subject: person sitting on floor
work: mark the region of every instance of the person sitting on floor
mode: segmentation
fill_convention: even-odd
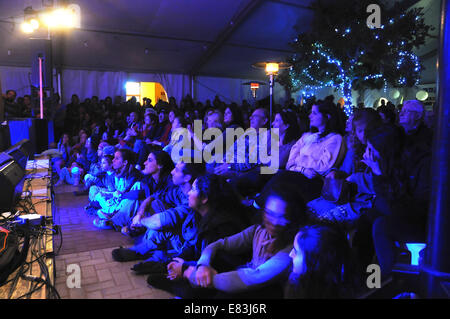
[[[73,161],[70,166],[71,167],[63,167],[60,172],[58,182],[54,186],[58,186],[64,183],[64,182],[70,185],[77,186],[81,183],[84,176],[85,172],[83,164],[79,161]]]
[[[83,160],[83,163],[85,167],[88,172],[90,171],[91,167],[97,163],[99,159],[97,151],[98,145],[98,143],[90,137],[86,140],[85,146],[81,148],[81,152]]]
[[[143,226],[147,228],[145,234],[137,239],[135,245],[129,248],[125,248],[121,247],[112,251],[113,259],[117,261],[146,260],[134,266],[133,270],[139,273],[144,273],[148,271],[149,261],[160,261],[165,262],[170,261],[172,256],[179,255],[184,248],[194,245],[197,239],[197,228],[195,222],[195,212],[189,207],[188,200],[188,194],[192,187],[192,184],[197,177],[205,173],[205,168],[204,164],[189,163],[179,162],[171,172],[173,186],[164,192],[154,194],[143,201],[132,222],[131,229]]]
[[[135,162],[135,153],[127,149],[120,149],[115,152],[113,160],[113,168],[115,172],[114,178],[115,192],[100,192],[95,196],[94,200],[97,201],[101,208],[97,212],[98,218],[94,219],[93,224],[97,227],[103,229],[111,229],[114,224],[114,216],[119,209],[124,209],[125,205],[131,210],[135,206],[139,205],[139,201],[134,199],[127,199],[123,195],[133,190],[139,190],[143,188],[142,184],[139,180],[142,178],[141,173],[134,168]]]
[[[210,288],[200,295],[207,297],[226,298],[224,297],[241,298],[257,297],[262,298],[281,298],[283,294],[283,286],[288,277],[292,264],[289,254],[292,248],[295,235],[300,227],[306,222],[305,203],[301,195],[296,189],[294,185],[277,183],[273,185],[271,192],[267,198],[263,211],[263,222],[259,225],[255,224],[237,234],[219,240],[207,246],[202,252],[196,267],[192,266],[185,270],[183,276],[188,279],[194,287]],[[213,259],[220,251],[239,255],[245,254],[249,263],[242,267],[235,268],[234,270],[220,273],[213,266]]]
[[[76,186],[83,182],[83,178],[86,172],[83,164],[83,160],[80,149],[72,149],[72,155],[71,160],[67,167],[63,167],[60,171],[58,175],[59,179],[55,186],[58,186],[64,183],[71,185]]]
[[[103,155],[101,159],[101,172],[94,176],[86,173],[85,180],[85,184],[90,201],[88,205],[84,207],[85,211],[90,215],[96,215],[98,210],[102,207],[95,201],[95,197],[98,193],[103,191],[110,192],[114,192],[115,190],[114,172],[112,164],[113,157],[109,155]]]
[[[104,146],[101,151],[98,149],[98,155],[99,161],[91,164],[89,172],[84,176],[84,184],[79,191],[74,191],[74,196],[79,196],[88,195],[90,187],[94,185],[104,187],[103,181],[106,175],[113,172],[112,165],[112,160],[114,156],[115,150],[114,146]]]
[[[201,252],[206,246],[219,239],[236,234],[241,231],[247,226],[244,220],[243,208],[240,204],[238,196],[230,185],[223,177],[212,174],[207,174],[198,177],[194,182],[192,188],[189,193],[189,207],[195,210],[197,217],[198,236],[196,244],[185,249],[169,263],[164,263],[161,268],[167,267],[166,271],[159,273],[150,274],[147,280],[150,285],[160,289],[164,289],[184,298],[189,297],[191,289],[189,282],[183,279],[183,272],[190,266],[196,266],[196,261],[200,256]],[[232,260],[221,260],[221,270],[226,270],[225,264],[237,264]]]
[[[70,142],[70,138],[68,134],[64,133],[59,141],[57,145],[57,149],[61,155],[59,158],[59,156],[55,158],[51,162],[55,164],[52,167],[54,168],[57,174],[59,174],[62,168],[68,166],[70,162],[71,147],[69,143]]]
[[[172,186],[172,180],[170,172],[174,169],[174,165],[169,154],[161,150],[154,150],[149,153],[147,160],[144,163],[144,169],[142,172],[143,176],[141,181],[144,189],[127,192],[123,197],[124,198],[132,199],[142,201],[149,197],[165,191]],[[128,207],[123,207],[128,210],[119,209],[114,218],[115,225],[122,228],[122,234],[135,236],[140,233],[138,229],[131,231],[130,227],[135,216],[137,210],[129,210]]]

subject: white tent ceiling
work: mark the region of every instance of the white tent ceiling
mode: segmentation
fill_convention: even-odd
[[[298,33],[308,31],[313,12],[308,7],[312,0],[114,0],[72,0],[67,2],[79,4],[81,11],[81,28],[66,32],[56,32],[52,35],[53,43],[53,63],[65,68],[138,72],[163,72],[239,78],[264,78],[264,72],[251,67],[253,63],[270,60],[284,60],[290,54],[291,50],[288,44]],[[43,5],[52,3],[59,4],[64,1],[38,0],[0,0],[0,65],[9,66],[29,66],[31,62],[31,52],[28,36],[22,33],[18,24],[26,7],[31,6],[36,10],[42,9]],[[421,0],[418,4],[428,7],[429,17],[427,22],[438,25],[439,0]],[[425,55],[438,45],[436,41],[422,50]],[[43,38],[48,34],[44,31]]]
[[[253,63],[271,59],[283,59],[291,52],[288,43],[299,32],[305,31],[309,23],[311,9],[306,8],[311,0],[291,0],[279,1],[251,0],[131,0],[77,0],[73,2],[81,7],[81,28],[69,32],[53,34],[53,56],[55,65],[59,63],[65,67],[101,70],[118,70],[147,72],[194,73],[202,75],[247,78],[262,77],[261,71],[251,68]],[[14,1],[0,0],[0,36],[2,40],[0,54],[0,65],[26,66],[30,64],[31,54],[26,35],[21,32],[18,24],[14,25],[8,22],[20,20],[11,18],[23,16],[24,8],[31,5],[35,10],[41,9],[44,1]]]

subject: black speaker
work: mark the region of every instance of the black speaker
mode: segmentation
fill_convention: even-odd
[[[39,57],[43,58],[42,59],[42,64],[43,88],[53,88],[52,61],[52,47],[51,40],[45,39],[30,39],[31,49],[31,84],[35,87],[39,87],[40,83],[39,78]]]
[[[1,166],[6,163],[14,160],[15,159],[6,153],[2,152],[0,154],[0,166]]]
[[[35,119],[34,121],[33,119],[34,133],[35,139],[36,153],[41,153],[48,149],[48,120],[44,119]]]
[[[3,124],[0,123],[0,152],[2,152],[4,151],[11,146],[11,141],[9,128],[8,124],[3,125]],[[1,97],[0,99],[1,101]]]
[[[23,170],[24,168],[25,170],[28,159],[33,156],[31,156],[33,153],[32,145],[29,139],[23,139],[22,140],[18,142],[9,148],[7,149],[5,153],[12,157],[19,165]]]
[[[5,111],[4,100],[2,96],[0,96],[0,125],[4,120],[5,118]],[[2,88],[1,81],[1,77],[0,79],[0,95],[3,93]]]
[[[10,211],[16,203],[20,196],[22,192],[23,185],[21,182],[23,179],[25,171],[21,168],[17,162],[13,160],[14,161],[8,161],[0,166],[0,212]]]

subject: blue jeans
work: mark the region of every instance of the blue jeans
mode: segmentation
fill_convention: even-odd
[[[152,256],[147,261],[169,262],[173,257],[173,256],[178,255],[181,251],[183,240],[181,235],[168,231],[160,231],[148,229],[144,235],[137,239],[136,243],[131,249],[139,253],[144,255],[151,252]],[[151,205],[151,215],[162,212],[167,209],[162,201],[154,200]]]
[[[78,185],[80,181],[80,175],[78,174],[72,174],[69,170],[68,168],[64,167],[61,170],[59,175],[60,179],[68,184],[73,185]]]
[[[117,226],[122,227],[130,225],[139,207],[141,201],[134,199],[130,199],[126,198],[116,197],[112,194],[108,192],[98,192],[94,198],[99,204],[104,212],[111,215],[110,220]],[[141,182],[137,182],[131,187],[130,191],[139,190],[143,189],[143,184]]]

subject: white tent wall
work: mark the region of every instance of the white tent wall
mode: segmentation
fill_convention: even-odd
[[[3,93],[10,89],[17,91],[17,96],[20,97],[30,93],[30,76],[31,68],[27,67],[0,66],[0,76],[2,87]]]
[[[127,78],[127,74],[124,72],[105,72],[81,70],[76,70],[64,69],[62,72],[62,103],[69,103],[71,98],[72,94],[77,94],[82,101],[86,98],[90,98],[93,96],[98,96],[100,100],[108,96],[114,98],[115,95],[125,96],[125,85]]]
[[[77,94],[81,100],[97,95],[101,100],[108,96],[112,97],[119,95],[126,98],[125,83],[129,81],[140,82],[158,82],[165,88],[168,97],[174,96],[179,103],[184,96],[192,93],[190,86],[194,85],[194,100],[204,103],[208,99],[212,102],[217,94],[224,103],[235,102],[239,104],[245,99],[251,104],[255,103],[249,85],[242,84],[251,81],[250,79],[243,79],[197,76],[192,84],[189,75],[176,74],[109,72],[84,70],[63,69],[61,78],[62,92],[62,103],[69,104],[72,94]],[[32,70],[28,67],[0,66],[0,74],[3,92],[9,89],[16,90],[18,98],[30,93],[30,86],[29,77]],[[401,97],[394,99],[392,94],[395,89],[390,88],[378,90],[366,90],[360,99],[358,92],[353,91],[352,101],[355,106],[362,101],[366,107],[377,106],[380,98],[386,98],[397,105],[403,100],[415,99],[415,94],[421,89],[418,87],[398,89]],[[340,90],[335,91],[331,88],[324,88],[314,92],[318,100],[334,94],[336,103],[342,95]],[[285,90],[279,83],[275,82],[274,91],[274,102],[283,105],[287,98]],[[262,99],[269,96],[269,85],[261,85],[257,92],[257,100]],[[300,91],[291,94],[296,103],[300,102]],[[56,92],[57,85],[56,77],[54,75],[54,87]]]
[[[207,100],[213,101],[216,95],[224,102],[227,103],[235,102],[239,105],[244,100],[253,105],[256,100],[260,100],[269,96],[269,84],[260,86],[256,94],[256,99],[254,99],[249,85],[244,85],[244,83],[253,81],[249,79],[239,79],[215,77],[197,76],[194,81],[194,99],[203,103]],[[275,83],[273,95],[275,103],[284,104],[286,97],[286,93],[283,87],[279,83]]]

